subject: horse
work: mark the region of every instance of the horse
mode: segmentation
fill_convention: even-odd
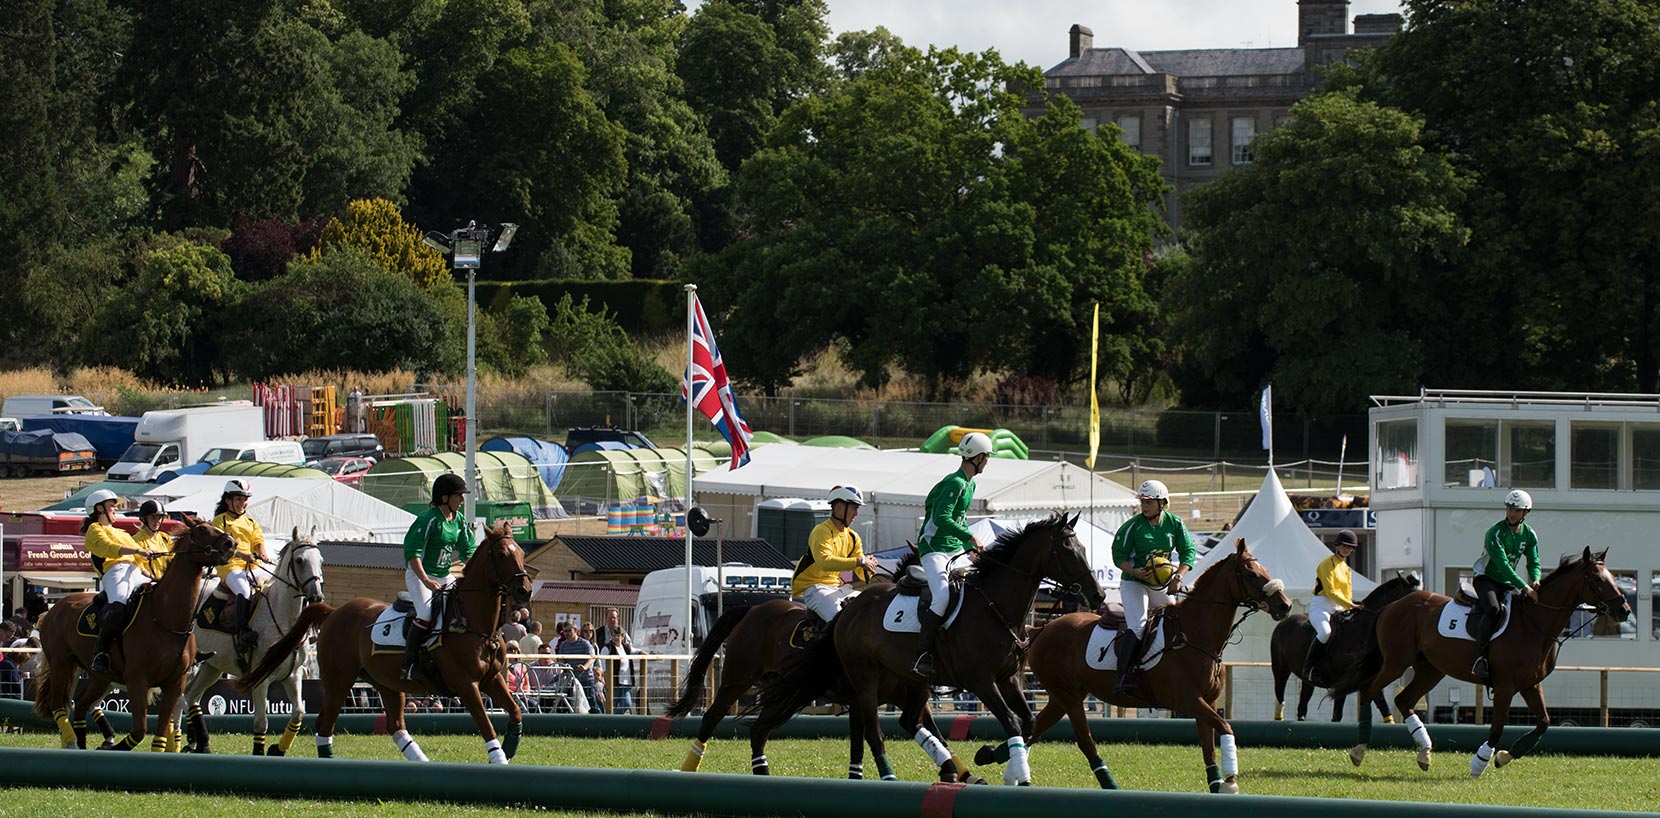
[[[703,698],[708,671],[723,644],[727,650],[713,700],[703,714],[697,736],[682,765],[682,772],[698,771],[705,751],[721,720],[729,714],[741,696],[765,676],[779,667],[784,659],[805,647],[813,631],[805,626],[818,620],[805,605],[785,598],[727,610],[718,620],[693,659],[678,699],[665,712],[671,719],[688,715]],[[763,775],[771,773],[764,750],[771,733],[758,729],[751,729],[752,773]],[[879,700],[895,705],[903,701],[903,685],[892,679],[886,680]],[[983,783],[956,755],[951,756],[958,782]],[[853,746],[850,757],[859,756],[864,739],[863,730],[852,729],[849,736]],[[929,708],[923,711],[924,727],[935,735],[940,735]],[[863,779],[862,764],[850,763],[848,778]],[[883,779],[896,778],[890,768],[877,770]],[[837,690],[830,698],[846,703]]]
[[[1513,594],[1506,606],[1511,608],[1508,625],[1489,642],[1490,678],[1483,683],[1470,672],[1475,657],[1473,641],[1442,635],[1439,631],[1443,610],[1453,599],[1427,591],[1413,592],[1385,608],[1377,621],[1378,647],[1374,659],[1332,686],[1332,694],[1360,689],[1368,700],[1411,667],[1414,675],[1393,700],[1412,731],[1420,769],[1429,770],[1433,746],[1427,729],[1412,707],[1445,676],[1489,686],[1492,692],[1492,725],[1487,739],[1471,760],[1471,778],[1481,777],[1489,763],[1500,768],[1532,751],[1551,724],[1540,682],[1554,670],[1562,633],[1579,604],[1594,606],[1599,614],[1623,621],[1632,615],[1631,608],[1603,563],[1608,549],[1593,553],[1587,546],[1577,558],[1564,555],[1556,569],[1542,580],[1535,599]],[[1519,692],[1536,719],[1535,726],[1508,750],[1498,750],[1512,697]],[[1363,763],[1371,732],[1370,710],[1363,710],[1358,730],[1360,740],[1348,753],[1355,767]]]
[[[323,557],[314,537],[302,535],[296,526],[272,573],[273,584],[261,592],[251,625],[259,645],[271,645],[293,627],[304,605],[323,602]],[[252,755],[285,756],[298,732],[305,713],[301,696],[302,668],[305,658],[302,652],[252,691],[254,730]],[[240,676],[249,672],[254,664],[251,658],[245,660],[234,648],[235,635],[205,628],[197,628],[197,646],[206,658],[198,665],[180,703],[181,710],[188,706],[185,728],[188,740],[186,752],[210,753],[210,739],[199,702],[210,687],[224,674]],[[271,683],[281,681],[294,710],[276,747],[265,748],[268,719],[268,689]],[[202,595],[207,598],[220,585],[216,577],[203,584]]]
[[[1041,582],[1047,577],[1095,608],[1104,597],[1073,528],[1077,518],[1059,514],[1004,533],[978,556],[962,582],[956,619],[939,634],[936,653],[937,679],[925,679],[911,671],[920,638],[907,633],[889,634],[883,624],[899,590],[897,585],[868,590],[847,603],[829,630],[787,661],[776,676],[762,682],[756,729],[773,730],[839,682],[848,698],[854,730],[864,730],[879,766],[886,766],[885,741],[876,715],[885,677],[906,683],[899,723],[937,763],[941,782],[956,781],[956,773],[946,746],[920,719],[931,684],[948,685],[976,694],[1004,729],[1013,757],[1004,774],[1005,784],[1030,784],[1023,737],[1031,735],[1032,717],[1018,682],[1025,625]],[[854,744],[855,763],[863,749]]]
[[[58,724],[63,748],[84,747],[85,720],[88,710],[113,684],[120,683],[130,692],[132,724],[130,733],[117,743],[109,733],[100,749],[132,750],[145,738],[149,691],[160,688],[158,714],[163,714],[151,747],[158,752],[166,747],[174,726],[169,719],[181,695],[196,654],[191,622],[204,569],[227,563],[237,548],[232,537],[193,514],[184,516],[189,529],[174,541],[171,561],[159,580],[142,586],[129,604],[129,625],[110,651],[110,671],[89,673],[88,681],[74,697],[72,714],[65,711],[80,668],[90,667],[96,637],[77,633],[80,620],[91,617],[88,609],[95,597],[90,593],[71,594],[57,603],[39,623],[44,671],[36,692],[35,713]]]
[[[1398,575],[1373,589],[1356,607],[1333,619],[1334,632],[1328,648],[1321,660],[1327,679],[1335,678],[1329,669],[1350,666],[1354,661],[1375,649],[1375,627],[1378,614],[1387,605],[1413,591],[1419,584],[1417,577]],[[1280,622],[1272,633],[1270,651],[1276,701],[1275,720],[1283,720],[1286,684],[1293,674],[1302,682],[1296,714],[1296,721],[1305,721],[1310,700],[1316,687],[1304,674],[1306,655],[1315,636],[1306,614],[1293,614]],[[1329,696],[1333,701],[1332,722],[1341,722],[1347,695]],[[1393,722],[1387,703],[1381,694],[1371,701],[1388,724]]]
[[[505,682],[506,648],[498,629],[504,606],[528,604],[532,589],[521,550],[505,522],[499,529],[491,530],[464,565],[464,576],[450,593],[450,624],[444,627],[442,642],[428,651],[439,678],[402,679],[403,651],[376,653],[370,631],[389,603],[369,598],[352,599],[337,608],[321,603],[308,604],[289,631],[264,653],[257,666],[234,682],[237,689],[246,693],[265,683],[287,664],[313,628],[317,629],[318,666],[324,700],[316,722],[318,757],[332,757],[332,739],[337,719],[354,683],[362,677],[377,689],[383,700],[387,730],[407,759],[428,761],[418,744],[404,729],[405,694],[457,696],[472,716],[484,741],[488,762],[505,764],[515,753],[523,731],[523,716]],[[483,694],[508,712],[509,730],[500,742],[485,710]],[[454,611],[459,606],[466,629],[455,629]]]
[[[1159,609],[1150,617],[1149,640],[1154,628],[1162,629],[1165,645],[1155,665],[1142,671],[1141,697],[1119,689],[1115,661],[1104,662],[1108,669],[1092,669],[1086,662],[1086,651],[1102,617],[1092,613],[1074,613],[1051,621],[1037,630],[1028,649],[1027,664],[1050,698],[1037,717],[1032,736],[1041,736],[1065,715],[1074,729],[1075,740],[1103,789],[1117,789],[1117,785],[1096,749],[1083,704],[1090,693],[1108,704],[1130,707],[1154,706],[1194,715],[1211,792],[1237,793],[1237,761],[1232,728],[1214,706],[1222,691],[1223,669],[1221,654],[1244,617],[1264,608],[1278,621],[1284,618],[1292,606],[1280,580],[1274,579],[1238,539],[1235,551],[1203,572],[1182,600]],[[1003,748],[988,744],[977,753],[976,762],[985,763],[1002,756]],[[1221,733],[1222,764],[1216,765],[1217,733]],[[1232,619],[1235,609],[1246,609],[1237,622]]]

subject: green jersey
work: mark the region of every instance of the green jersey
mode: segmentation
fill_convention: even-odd
[[[974,482],[959,469],[946,476],[932,488],[926,499],[924,521],[918,536],[918,555],[938,552],[952,554],[973,549],[974,539],[967,526],[967,511],[972,502]]]
[[[1122,565],[1127,559],[1135,569],[1147,567],[1155,557],[1163,557],[1182,566],[1193,567],[1195,560],[1196,550],[1190,534],[1179,517],[1164,510],[1155,521],[1150,522],[1144,515],[1137,513],[1122,525],[1115,535],[1112,548],[1113,565]],[[1151,586],[1149,582],[1135,576],[1126,575],[1123,579]]]
[[[1537,535],[1524,521],[1514,533],[1506,521],[1501,520],[1489,529],[1483,539],[1483,551],[1473,565],[1473,572],[1510,587],[1520,589],[1540,580],[1542,573],[1539,560]],[[1515,569],[1516,560],[1525,557],[1530,579],[1524,580]]]
[[[471,526],[466,524],[462,514],[458,513],[453,518],[446,520],[442,508],[434,506],[421,513],[407,532],[404,543],[404,562],[419,557],[423,568],[429,576],[439,580],[449,575],[452,562],[467,560],[473,553],[476,547]]]

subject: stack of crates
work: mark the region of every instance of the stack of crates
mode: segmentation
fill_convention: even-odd
[[[273,439],[303,436],[317,437],[336,433],[340,429],[336,414],[335,386],[316,387],[256,384],[252,387],[254,403],[263,408],[265,432],[266,436]]]
[[[450,425],[447,406],[440,401],[429,399],[414,399],[374,403],[368,412],[370,429],[387,452],[405,455],[434,453],[447,450],[449,445]]]

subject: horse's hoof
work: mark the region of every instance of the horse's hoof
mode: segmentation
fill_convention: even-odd
[[[1363,744],[1352,747],[1348,754],[1349,758],[1354,766],[1358,767],[1361,766],[1366,754],[1367,746]]]
[[[1238,794],[1240,791],[1236,781],[1228,780],[1220,784],[1218,792],[1222,794]]]
[[[271,747],[266,750],[265,755],[275,757],[281,757],[285,755],[285,752],[279,747]]]
[[[1396,723],[1394,716],[1390,715],[1383,718],[1383,723],[1388,724],[1392,724]]]
[[[1028,780],[1029,781],[1022,781],[1017,783],[1016,786],[1021,787],[1028,787],[1032,786],[1032,782]]]
[[[996,745],[992,744],[986,744],[977,750],[974,759],[975,766],[987,766],[995,763]]]
[[[1513,756],[1506,750],[1499,750],[1495,752],[1493,759],[1493,766],[1496,768],[1502,768],[1513,760]]]
[[[960,783],[967,785],[988,785],[989,781],[975,774],[970,773],[963,777]]]
[[[1423,748],[1418,751],[1417,756],[1417,761],[1418,765],[1422,771],[1429,771],[1431,767],[1431,750],[1427,748]]]

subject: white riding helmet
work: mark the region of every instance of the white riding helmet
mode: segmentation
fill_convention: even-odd
[[[1529,493],[1520,489],[1515,489],[1508,494],[1505,500],[1506,507],[1512,507],[1523,510],[1531,510],[1533,507],[1533,501]]]
[[[222,492],[225,495],[233,495],[252,496],[251,485],[247,480],[240,478],[234,478],[227,481]]]
[[[1141,484],[1137,492],[1138,499],[1151,499],[1169,501],[1169,492],[1165,484],[1157,480],[1147,480]]]
[[[865,502],[861,491],[856,486],[836,486],[830,492],[828,498],[829,502],[844,501],[856,506],[862,506]]]
[[[988,436],[983,433],[974,432],[966,435],[958,442],[957,451],[960,456],[965,459],[972,458],[984,454],[990,454],[994,449]]]
[[[102,503],[113,500],[122,500],[119,495],[107,489],[100,489],[93,492],[87,497],[86,506],[88,510],[96,509]]]

